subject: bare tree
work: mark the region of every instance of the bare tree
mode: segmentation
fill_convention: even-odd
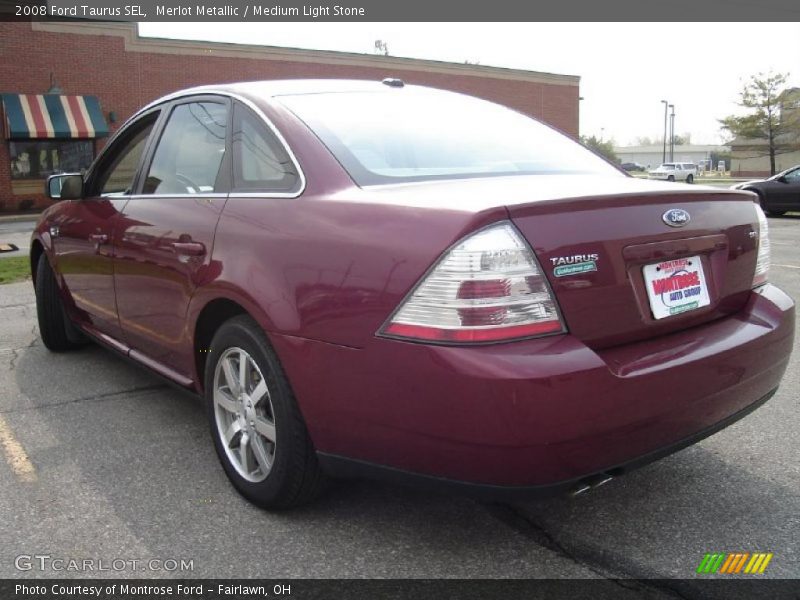
[[[375,54],[381,54],[388,57],[389,51],[387,42],[380,40],[376,40],[374,43],[374,50]]]

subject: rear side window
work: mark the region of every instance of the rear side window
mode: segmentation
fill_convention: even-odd
[[[618,170],[576,142],[531,118],[499,105],[453,93],[407,87],[385,91],[330,93],[282,96],[280,100],[309,126],[345,168],[357,184],[366,185],[438,179],[537,174],[601,173],[610,176],[625,177]]]
[[[195,102],[176,106],[170,115],[157,146],[143,188],[142,194],[199,194],[215,192],[216,182],[225,151],[228,109],[226,104],[210,102]]]
[[[257,117],[253,112],[239,105],[235,105],[232,138],[234,190],[243,191],[260,191],[289,192],[298,190],[300,182],[296,167],[282,144],[261,118]]]

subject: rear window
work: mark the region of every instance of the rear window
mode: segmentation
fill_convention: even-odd
[[[625,176],[593,153],[572,140],[537,121],[504,107],[466,96],[438,91],[405,88],[391,91],[332,93],[284,96],[279,99],[310,127],[360,186],[439,179],[536,174],[600,174]]]

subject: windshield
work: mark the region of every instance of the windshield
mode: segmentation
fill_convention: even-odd
[[[536,174],[599,174],[625,176],[603,160],[571,139],[532,119],[507,108],[470,97],[439,91],[405,88],[388,92],[349,92],[283,96],[280,100],[311,128],[359,185],[368,185],[437,179]]]
[[[666,170],[673,170],[675,169],[675,165],[673,164],[664,164],[659,168]]]

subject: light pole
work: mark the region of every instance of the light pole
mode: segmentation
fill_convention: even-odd
[[[670,162],[674,161],[674,124],[675,116],[674,105],[670,104],[669,107],[671,109],[670,120]]]
[[[666,148],[667,130],[667,126],[668,100],[660,100],[664,105],[664,126],[663,141],[662,164],[666,161]]]
[[[601,127],[600,142],[602,143],[604,140],[604,127]]]

